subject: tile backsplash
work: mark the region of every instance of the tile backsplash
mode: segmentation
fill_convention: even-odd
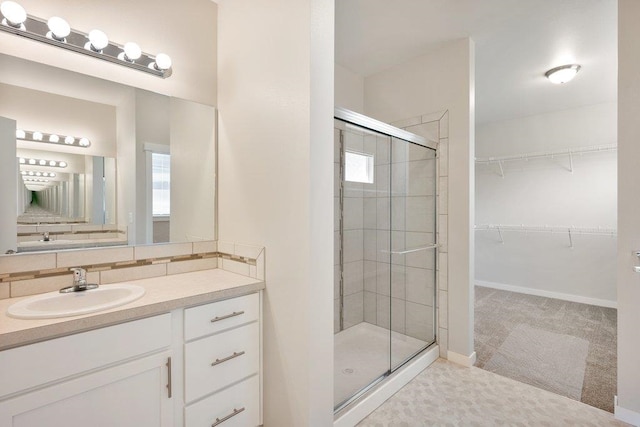
[[[87,280],[91,283],[105,284],[163,276],[201,270],[219,268],[261,280],[265,279],[265,252],[264,247],[213,241],[194,242],[70,250],[55,252],[13,254],[0,256],[0,299],[38,294],[53,291],[72,284],[73,278],[69,268],[74,267],[81,267],[87,270]]]

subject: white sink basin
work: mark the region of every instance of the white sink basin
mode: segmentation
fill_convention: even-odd
[[[28,319],[55,318],[80,315],[101,311],[129,303],[142,297],[146,290],[140,286],[129,284],[116,284],[114,285],[104,285],[94,289],[80,292],[62,293],[56,291],[38,295],[20,301],[10,306],[7,311],[8,316],[16,318]]]

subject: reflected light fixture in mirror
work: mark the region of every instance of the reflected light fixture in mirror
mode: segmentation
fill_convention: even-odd
[[[22,156],[19,160],[19,164],[24,165],[28,164],[29,165],[35,165],[51,167],[56,167],[63,168],[67,167],[67,163],[63,161],[59,161],[42,159],[24,158]]]
[[[169,56],[163,53],[153,55],[143,52],[137,44],[128,41],[124,46],[109,41],[108,36],[102,31],[98,29],[91,30],[88,34],[74,29],[62,17],[54,16],[46,20],[27,14],[24,8],[14,1],[5,1],[0,4],[0,12],[3,18],[0,24],[0,30],[19,36],[76,52],[151,74],[163,78],[169,77],[172,73],[172,62]]]
[[[16,129],[16,139],[26,141],[44,143],[59,144],[62,139],[65,145],[71,145],[79,147],[88,148],[91,144],[90,140],[85,137],[64,136],[37,131],[32,131],[20,129]]]

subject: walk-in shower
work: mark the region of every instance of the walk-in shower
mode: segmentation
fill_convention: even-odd
[[[343,109],[335,109],[334,200],[335,204],[334,237],[335,248],[334,275],[334,356],[335,362],[334,409],[339,410],[415,356],[435,341],[436,215],[436,155],[435,146],[422,137]]]

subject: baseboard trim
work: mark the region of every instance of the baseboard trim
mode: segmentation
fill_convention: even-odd
[[[625,422],[634,426],[640,426],[640,413],[618,406],[618,399],[617,394],[614,398],[614,414],[615,418],[621,421]]]
[[[447,359],[451,362],[467,367],[470,367],[474,365],[476,361],[476,351],[472,352],[471,355],[467,356],[451,351],[447,351]]]
[[[475,280],[475,285],[478,286],[526,294],[551,298],[586,304],[610,308],[617,308],[617,302],[613,301],[563,293],[524,287],[486,281]]]
[[[426,368],[438,359],[439,355],[439,347],[436,345],[430,348],[403,367],[391,375],[372,390],[356,401],[338,413],[334,419],[333,427],[353,427],[365,418]]]

